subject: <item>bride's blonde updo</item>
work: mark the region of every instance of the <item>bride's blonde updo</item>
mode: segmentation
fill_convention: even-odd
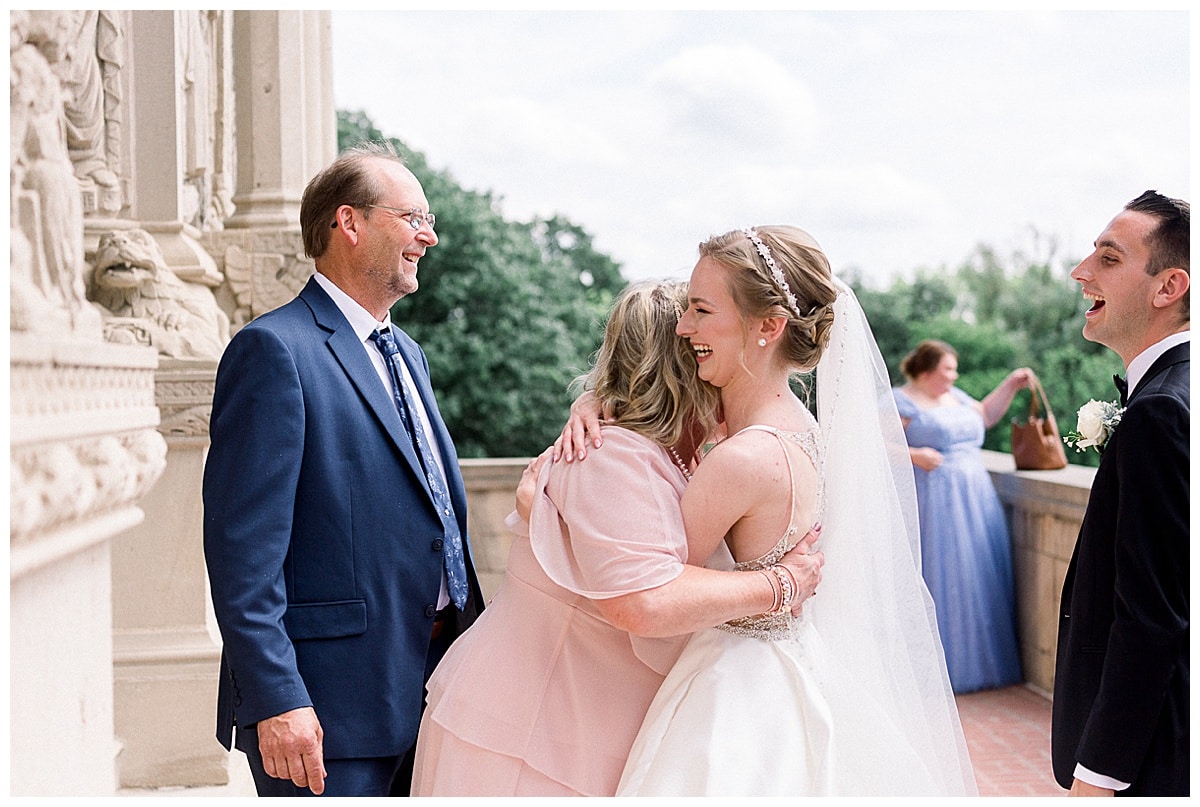
[[[828,260],[813,237],[800,228],[786,225],[773,225],[733,231],[711,238],[701,244],[699,250],[701,257],[708,257],[727,268],[731,293],[742,317],[784,316],[788,323],[781,345],[781,355],[790,368],[804,373],[815,368],[829,341],[834,316],[833,307],[837,294]],[[755,237],[761,242],[786,284],[780,283],[774,276],[768,259],[754,242]]]
[[[611,422],[637,432],[665,447],[677,446],[683,436],[698,430],[708,434],[715,428],[719,395],[716,389],[696,376],[696,358],[687,342],[675,333],[678,321],[687,304],[687,284],[679,281],[646,281],[629,285],[615,301],[592,370],[575,383],[594,391],[597,407],[611,415]]]

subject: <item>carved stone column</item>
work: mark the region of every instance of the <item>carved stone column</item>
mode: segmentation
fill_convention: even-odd
[[[130,82],[136,102],[133,106],[134,130],[139,133],[128,214],[139,227],[153,235],[172,271],[182,280],[216,287],[221,279],[212,258],[197,242],[213,207],[212,193],[215,134],[209,111],[217,98],[219,53],[212,53],[225,19],[219,12],[170,11],[136,11],[128,38],[135,69]]]
[[[234,198],[236,213],[224,225],[229,228],[284,228],[297,226],[302,192],[309,178],[333,158],[336,148],[336,117],[333,104],[330,56],[330,12],[268,11],[236,11],[233,23],[233,49],[237,123],[237,186]]]
[[[168,447],[166,469],[159,484],[142,500],[146,521],[113,540],[113,634],[115,729],[123,749],[118,759],[119,783],[125,789],[220,785],[228,783],[228,754],[215,739],[215,697],[220,654],[220,637],[211,615],[202,545],[203,515],[201,493],[203,467],[209,443],[208,428],[216,369],[216,361],[163,358],[155,378],[156,399],[163,419],[159,427]]]
[[[293,299],[313,272],[313,262],[304,256],[299,227],[299,205],[306,182],[336,156],[336,114],[332,98],[331,29],[330,12],[234,11],[231,50],[237,114],[237,186],[234,198],[236,213],[224,221],[225,230],[206,233],[202,241],[226,279],[215,294],[235,330],[253,318]]]

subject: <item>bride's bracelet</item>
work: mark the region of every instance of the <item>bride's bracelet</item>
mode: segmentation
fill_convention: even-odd
[[[787,573],[787,575],[790,580],[792,597],[793,601],[798,596],[800,591],[798,582],[796,578],[795,573],[792,568],[784,564],[778,564],[777,568]]]
[[[778,580],[780,585],[780,596],[777,601],[777,606],[769,614],[773,616],[782,614],[791,610],[791,606],[795,596],[796,588],[795,580],[790,570],[777,564],[768,568]]]
[[[763,612],[772,615],[776,614],[781,606],[783,595],[783,588],[781,583],[777,585],[778,578],[764,569],[759,569],[759,573],[763,575],[767,580],[772,592],[773,601],[769,611]]]

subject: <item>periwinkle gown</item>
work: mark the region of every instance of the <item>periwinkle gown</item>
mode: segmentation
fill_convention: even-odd
[[[605,426],[603,449],[590,453],[586,462],[548,464],[541,471],[529,526],[511,514],[507,523],[515,530],[505,577],[494,599],[471,628],[452,645],[428,682],[428,704],[419,731],[412,792],[414,796],[518,796],[613,795],[631,746],[651,701],[687,637],[637,638],[605,621],[594,600],[657,587],[681,574],[688,554],[679,501],[687,480],[661,447],[629,430]]]
[[[900,417],[910,420],[905,430],[910,447],[932,447],[943,454],[943,463],[930,472],[914,466],[920,528],[923,576],[935,604],[937,621],[953,691],[963,693],[1009,685],[1022,681],[1016,636],[1012,561],[1009,532],[1001,504],[980,455],[985,429],[984,421],[967,394],[956,388],[951,391],[959,404],[922,409],[900,389],[893,390]]]

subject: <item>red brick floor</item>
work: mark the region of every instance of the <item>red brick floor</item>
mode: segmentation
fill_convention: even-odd
[[[1063,796],[1067,793],[1053,779],[1050,754],[1051,703],[1048,698],[1024,686],[1014,686],[1002,689],[957,696],[956,700],[981,796]]]

